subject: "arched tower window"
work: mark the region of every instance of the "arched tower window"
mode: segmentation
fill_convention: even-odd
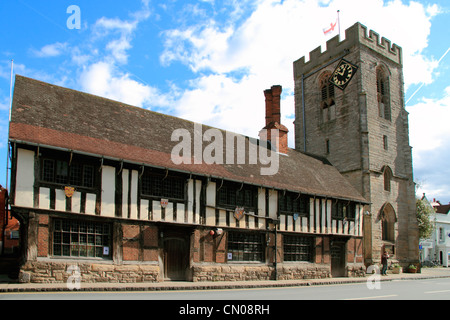
[[[385,166],[384,169],[383,176],[384,174],[384,190],[387,191],[391,191],[391,182],[393,175],[392,171],[389,166]]]
[[[326,72],[320,76],[319,87],[321,94],[321,110],[322,118],[323,122],[327,122],[335,119],[336,115],[335,104],[335,94],[334,85],[328,81],[331,75],[331,72]]]
[[[389,78],[386,72],[381,68],[377,68],[377,96],[379,111],[379,116],[384,118],[391,121],[391,115],[389,82]]]

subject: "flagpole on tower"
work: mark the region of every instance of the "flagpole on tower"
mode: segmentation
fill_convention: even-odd
[[[337,20],[338,26],[339,38],[341,38],[340,22],[340,10],[337,10]]]

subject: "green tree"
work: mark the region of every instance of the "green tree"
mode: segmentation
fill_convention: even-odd
[[[434,208],[425,200],[420,199],[416,199],[417,216],[419,231],[419,239],[429,239],[434,229],[434,225],[433,221],[435,212]]]

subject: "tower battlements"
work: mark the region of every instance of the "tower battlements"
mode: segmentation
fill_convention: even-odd
[[[315,66],[324,64],[326,62],[343,54],[345,50],[350,50],[353,46],[363,45],[386,57],[395,63],[402,65],[402,50],[400,46],[391,43],[391,41],[383,37],[380,38],[379,34],[372,30],[368,30],[367,27],[358,22],[351,27],[345,30],[345,39],[341,41],[340,40],[339,34],[327,41],[326,46],[326,50],[322,52],[321,45],[309,53],[309,59],[307,62],[305,56],[294,62],[294,79],[296,79],[302,75],[310,72]]]

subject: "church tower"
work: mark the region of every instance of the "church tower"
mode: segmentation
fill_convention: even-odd
[[[359,22],[345,31],[345,40],[339,42],[339,35],[328,41],[326,51],[322,52],[320,46],[310,53],[308,62],[304,57],[294,62],[295,98],[295,148],[299,151],[326,157],[361,193],[371,204],[365,207],[364,224],[364,250],[365,262],[367,266],[380,261],[383,250],[390,252],[392,258],[404,265],[418,262],[418,231],[415,204],[415,186],[413,180],[411,148],[409,144],[408,114],[405,108],[403,78],[402,51],[400,47],[370,30]]]

